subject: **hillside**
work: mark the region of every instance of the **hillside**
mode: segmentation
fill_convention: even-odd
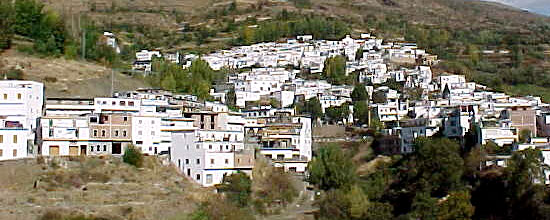
[[[9,219],[34,220],[46,214],[53,215],[81,215],[109,219],[173,219],[177,217],[181,218],[194,210],[196,206],[208,193],[177,173],[174,168],[161,165],[156,159],[148,158],[145,168],[139,169],[123,163],[118,158],[82,158],[47,160],[38,158],[33,159],[14,161],[5,161],[0,164],[0,173],[4,174],[0,181],[0,219]]]
[[[9,70],[20,70],[22,74],[22,79],[43,82],[45,83],[45,92],[47,97],[79,97],[83,98],[104,97],[109,97],[111,88],[111,70],[96,63],[74,60],[70,60],[63,58],[42,58],[34,56],[29,56],[13,50],[8,50],[0,55],[0,69]],[[141,80],[116,72],[114,74],[114,90],[119,91],[134,90],[132,89],[147,87],[147,84]]]
[[[550,18],[500,4],[491,2],[464,0],[293,0],[289,1],[271,0],[185,0],[45,0],[46,8],[55,11],[62,16],[68,36],[73,39],[80,39],[84,28],[93,24],[96,31],[111,31],[115,33],[122,47],[120,58],[124,62],[116,67],[124,69],[132,62],[135,51],[142,49],[159,49],[163,51],[175,51],[204,53],[242,43],[245,28],[254,25],[270,24],[274,22],[293,24],[313,17],[339,21],[336,26],[348,26],[344,30],[354,35],[364,32],[371,32],[386,39],[415,41],[423,48],[447,61],[434,68],[436,72],[447,71],[466,75],[469,79],[509,93],[521,95],[531,94],[543,96],[546,100],[550,100],[550,89],[545,89],[544,84],[550,81],[547,76],[549,71],[548,55],[544,54],[550,50]],[[59,59],[44,59],[8,52],[1,56],[13,66],[16,60],[33,59],[40,67],[42,62],[55,66],[24,74],[26,78],[46,81],[48,96],[83,96],[104,95],[110,93],[110,71],[99,71],[104,68],[93,63]],[[116,74],[120,79],[115,81],[115,89],[130,89],[147,85],[142,81]],[[510,55],[498,56],[486,56],[480,53],[485,50],[511,50]],[[520,79],[525,74],[532,74],[537,81]],[[245,43],[261,42],[269,39],[264,36]],[[49,74],[59,79],[53,83],[45,80]],[[277,34],[289,37],[303,32]],[[343,36],[341,32],[329,37],[336,38]],[[264,27],[266,33],[272,33],[270,29]],[[79,70],[73,71],[76,66]]]

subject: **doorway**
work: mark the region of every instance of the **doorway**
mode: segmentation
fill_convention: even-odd
[[[112,154],[121,154],[122,152],[122,148],[121,143],[112,143]]]
[[[87,145],[81,145],[80,148],[80,155],[87,155]]]

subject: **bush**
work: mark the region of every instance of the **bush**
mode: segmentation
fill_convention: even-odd
[[[134,146],[132,145],[131,145],[127,147],[123,156],[123,162],[127,163],[139,168],[142,167],[143,167],[143,163],[144,159],[142,154],[141,151]]]
[[[14,80],[22,80],[24,75],[22,71],[18,69],[12,69],[14,68],[7,70],[6,75],[7,79]]]
[[[227,199],[232,202],[239,207],[243,207],[247,206],[250,199],[252,181],[248,175],[244,173],[239,171],[239,172],[232,174],[228,176],[224,176],[222,184],[217,188],[225,194]]]

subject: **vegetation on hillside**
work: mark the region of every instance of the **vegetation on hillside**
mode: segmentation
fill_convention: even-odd
[[[319,219],[460,219],[542,219],[548,215],[550,195],[539,182],[544,180],[541,164],[543,159],[540,150],[527,150],[514,152],[511,161],[506,168],[490,168],[479,170],[480,159],[476,153],[480,151],[479,147],[473,147],[469,152],[463,152],[457,143],[445,138],[431,138],[427,139],[418,139],[415,145],[416,151],[412,154],[394,157],[390,160],[372,160],[372,169],[360,175],[353,172],[355,165],[350,163],[349,152],[342,152],[338,146],[326,146],[320,149],[318,157],[310,165],[311,175],[309,181],[323,191],[317,203],[319,210]]]
[[[129,145],[126,149],[124,153],[122,158],[124,162],[139,168],[143,167],[144,159],[144,157],[140,150],[133,145]]]
[[[191,94],[195,95],[202,99],[206,99],[210,96],[209,93],[211,88],[214,83],[225,80],[226,76],[226,71],[224,70],[216,71],[212,70],[206,61],[199,59],[194,60],[189,68],[184,69],[179,65],[165,60],[159,59],[153,61],[153,72],[145,77],[146,80],[150,85],[171,91],[176,92]]]

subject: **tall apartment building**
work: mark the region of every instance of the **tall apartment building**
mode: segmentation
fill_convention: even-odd
[[[186,131],[176,132],[172,134],[171,160],[177,166],[180,171],[194,180],[204,186],[211,186],[221,183],[225,175],[229,175],[238,171],[251,172],[254,162],[254,149],[245,149],[244,142],[244,126],[245,122],[241,115],[237,113],[205,111],[195,112],[184,113],[185,118],[189,118],[193,119],[193,125]]]
[[[38,120],[42,114],[44,98],[43,92],[44,88],[42,83],[27,81],[0,81],[0,160],[5,160],[23,158],[35,153],[35,132],[38,126]]]

